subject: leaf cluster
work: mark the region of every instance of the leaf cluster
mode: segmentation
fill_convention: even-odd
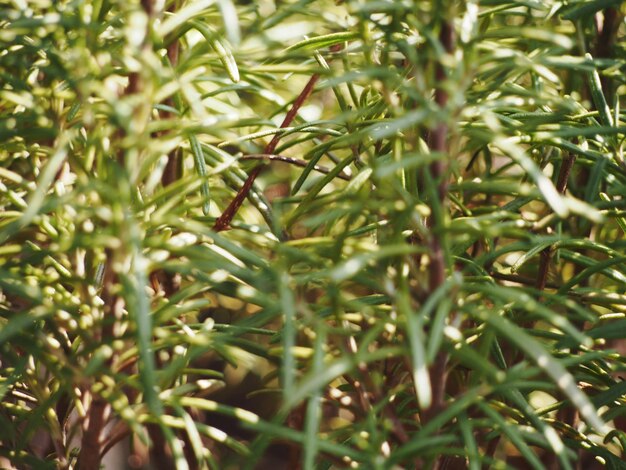
[[[281,462],[289,468],[561,468],[624,467],[626,312],[624,115],[624,12],[620,1],[449,0],[415,1],[132,1],[14,0],[0,15],[0,462],[16,468],[97,468],[127,442],[131,468],[264,468]]]

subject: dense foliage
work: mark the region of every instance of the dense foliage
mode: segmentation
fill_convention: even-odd
[[[96,469],[106,454],[127,452],[128,467],[175,468],[507,468],[624,468],[626,394],[624,348],[626,333],[626,170],[621,95],[624,91],[625,24],[620,0],[345,0],[240,0],[12,0],[0,8],[0,458],[4,467]]]

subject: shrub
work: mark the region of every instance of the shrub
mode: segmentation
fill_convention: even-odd
[[[624,27],[620,1],[338,1],[83,1],[14,1],[0,11],[0,138],[0,362],[0,453],[7,467],[97,469],[108,452],[128,442],[129,467],[178,468],[268,468],[281,462],[289,468],[591,468],[594,463],[623,469],[624,423],[623,341],[625,328],[624,195],[626,176],[622,114]]]

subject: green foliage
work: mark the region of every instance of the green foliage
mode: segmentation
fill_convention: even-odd
[[[577,461],[622,469],[626,436],[624,388],[626,320],[624,125],[621,98],[624,89],[624,18],[620,1],[357,1],[88,1],[13,0],[0,11],[0,461],[16,468],[97,468],[118,442],[131,442],[131,465],[159,468],[269,468],[278,453],[289,468],[574,468]],[[216,222],[240,190],[247,198],[224,232]]]

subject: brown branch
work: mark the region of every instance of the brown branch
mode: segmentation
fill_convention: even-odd
[[[556,186],[557,191],[562,194],[564,194],[567,186],[568,179],[576,159],[576,156],[573,154],[568,154],[564,159],[562,163],[559,175]]]
[[[241,188],[229,205],[215,223],[213,229],[217,232],[228,229],[232,220],[245,199],[249,194],[255,180],[262,170],[262,166],[258,166],[252,170]],[[289,126],[308,97],[312,94],[315,84],[319,78],[319,74],[314,74],[310,79],[300,94],[296,99],[283,121],[280,128],[284,128]],[[277,133],[265,148],[263,154],[273,154],[276,147],[282,135]]]
[[[104,431],[109,419],[111,405],[101,396],[88,389],[83,392],[86,397],[91,397],[91,401],[87,407],[86,418],[83,423],[83,430],[77,468],[81,470],[90,470],[100,468],[103,455]],[[117,282],[117,276],[113,268],[114,252],[109,247],[106,251],[106,260],[101,297],[103,302],[103,321],[100,330],[96,330],[94,336],[94,342],[101,342],[103,338],[115,338],[115,323],[120,320],[123,304],[123,299],[114,293],[114,287]],[[123,93],[124,96],[135,95],[142,91],[143,86],[141,72],[131,72],[128,77],[128,84]],[[154,15],[154,0],[141,0],[141,5],[150,18]],[[117,153],[117,160],[121,167],[125,165],[125,152],[121,147]],[[120,127],[115,134],[121,143],[126,135],[126,131]],[[113,364],[114,358],[110,357],[105,363],[109,368]],[[146,39],[141,47],[145,50],[148,46]]]
[[[99,469],[101,462],[101,443],[103,431],[107,421],[109,409],[109,405],[103,398],[95,396],[90,405],[86,424],[87,426],[83,433],[79,458],[77,467],[81,470],[86,470]]]
[[[308,401],[306,400],[290,412],[287,418],[286,423],[289,428],[301,431],[304,425],[307,405]],[[302,448],[296,443],[291,442],[289,445],[288,460],[287,458],[288,468],[295,470],[302,470]]]
[[[162,431],[158,425],[150,422],[147,426],[147,430],[151,441],[150,450],[150,464],[158,470],[168,470],[175,467],[174,460],[170,447],[168,444]]]
[[[87,416],[83,424],[83,431],[80,451],[78,459],[78,469],[83,470],[99,469],[101,461],[101,448],[104,429],[107,423],[110,407],[109,403],[99,395],[94,395],[91,390],[84,390],[84,395],[92,398],[87,410]],[[93,340],[100,343],[103,337],[113,337],[115,320],[121,305],[119,297],[113,293],[117,277],[112,267],[113,261],[113,253],[111,249],[106,249],[106,260],[101,297],[103,304],[103,323],[100,330],[96,329]],[[105,363],[111,366],[113,358],[109,358]]]
[[[152,282],[155,292],[163,291],[168,298],[178,290],[179,284],[176,275],[159,269],[150,274],[150,278]],[[174,148],[167,156],[167,162],[162,175],[161,180],[163,187],[167,187],[178,179],[178,174],[180,155],[178,148]],[[167,54],[172,70],[174,70],[178,62],[179,52],[179,42],[175,40],[167,46]],[[162,114],[163,119],[171,119],[174,113],[166,109]],[[172,108],[176,107],[174,101],[171,97],[165,100],[165,104]],[[173,2],[167,10],[171,13],[175,12],[177,2]],[[152,2],[150,1],[148,6],[144,4],[144,7],[149,14],[152,10]],[[166,134],[169,131],[165,130],[158,133],[159,136]]]
[[[447,162],[443,159],[448,151],[448,145],[449,131],[447,122],[441,121],[428,137],[428,143],[431,151],[442,154],[442,158],[437,159],[429,167],[430,176],[437,184],[437,203],[443,207],[445,203],[448,186],[446,177],[447,169]],[[432,235],[430,243],[431,260],[429,266],[429,285],[431,293],[445,282],[445,261],[442,247],[438,237]],[[439,85],[435,91],[435,102],[440,109],[444,109],[447,105],[449,97],[447,92],[442,85],[446,79],[446,72],[443,64],[438,62],[435,75],[436,81]],[[443,20],[439,38],[447,53],[452,53],[455,45],[455,35],[453,27],[449,22]],[[442,220],[435,220],[435,225],[441,225]]]
[[[171,450],[160,427],[153,422],[146,426],[151,442],[149,453],[150,463],[156,468],[160,470],[171,468],[174,464]],[[159,269],[149,274],[154,289],[157,293],[162,290],[167,299],[180,289],[175,274]],[[161,180],[163,186],[167,187],[178,179],[179,157],[178,149],[174,149],[167,155],[167,162]],[[173,71],[178,63],[179,49],[179,42],[175,40],[167,46],[167,55]],[[171,119],[173,114],[171,111],[163,111],[163,119]],[[164,103],[170,107],[175,107],[174,100],[170,97]],[[176,1],[169,6],[168,11],[174,14],[176,7]],[[195,469],[195,458],[191,457],[188,462]],[[191,446],[186,446],[185,453],[187,457]],[[151,4],[151,0],[142,0],[142,4],[146,2]]]
[[[150,278],[153,284],[155,292],[163,291],[168,298],[178,290],[179,284],[176,275],[160,269],[150,274]],[[167,156],[167,162],[161,180],[163,187],[167,187],[178,179],[178,173],[180,154],[178,148],[174,148]],[[178,62],[179,52],[179,40],[175,40],[167,46],[167,56],[173,72]],[[174,116],[170,110],[164,110],[162,115],[164,119],[170,119]],[[142,3],[149,14],[153,14],[152,7],[152,1],[148,1],[148,5]],[[172,108],[176,107],[174,101],[171,97],[165,100],[165,104]],[[168,12],[175,13],[177,2],[173,2],[168,8]],[[165,130],[158,133],[158,135],[166,134],[168,131]]]
[[[154,15],[154,0],[141,0],[141,5],[143,9],[150,17]]]
[[[428,143],[431,151],[440,153],[441,157],[429,166],[430,176],[437,185],[436,195],[437,199],[437,204],[443,207],[445,205],[448,186],[446,177],[447,169],[447,164],[444,159],[448,151],[449,130],[447,122],[441,121],[429,135]],[[444,408],[445,393],[447,354],[444,352],[440,352],[430,370],[433,398],[432,404],[429,410],[424,410],[424,422],[428,421]],[[429,275],[429,288],[431,294],[445,282],[446,274],[445,258],[441,241],[433,232],[429,244],[430,252]],[[436,67],[436,80],[439,85],[435,92],[435,100],[438,107],[443,110],[448,104],[448,94],[443,85],[446,79],[446,71],[442,63],[438,63]],[[455,36],[453,25],[443,20],[439,37],[440,41],[447,53],[452,53],[455,46]],[[443,220],[434,220],[434,229],[442,224]]]
[[[611,7],[602,10],[602,20],[599,19],[600,12],[595,15],[596,23],[597,35],[595,47],[595,56],[601,58],[609,58],[613,56],[613,52],[617,38],[618,31],[623,19],[623,15],[618,8]],[[603,75],[600,78],[603,89],[607,96],[613,97],[613,82],[610,77]]]
[[[437,200],[432,202],[433,206],[438,205],[443,209],[446,203],[448,186],[447,177],[448,166],[447,161],[449,149],[448,145],[449,135],[448,123],[443,119],[428,135],[428,144],[431,151],[440,154],[439,158],[429,165],[429,176],[437,186],[435,196]],[[431,406],[427,409],[422,410],[421,417],[422,424],[426,424],[445,409],[445,391],[446,393],[448,354],[442,349],[437,355],[434,362],[429,369],[432,392],[432,399]],[[436,229],[442,227],[445,221],[439,219],[437,211],[433,211],[433,218],[429,243],[430,260],[429,265],[429,290],[431,296],[446,280],[446,267],[444,250],[441,241],[436,233]],[[436,65],[435,76],[437,86],[435,90],[435,103],[439,109],[444,110],[447,106],[449,98],[446,88],[447,73],[443,64],[440,60]],[[456,39],[453,24],[442,19],[439,40],[447,54],[454,53]],[[433,469],[440,469],[444,463],[444,458],[439,456],[433,464]],[[423,462],[418,461],[418,466]]]

